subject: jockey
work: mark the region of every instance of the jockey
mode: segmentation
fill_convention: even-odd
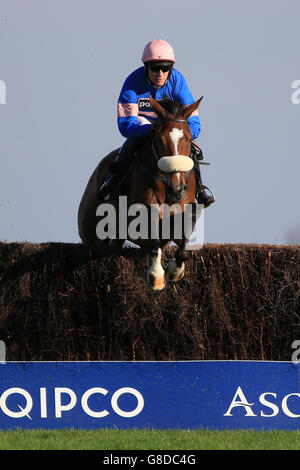
[[[128,167],[132,157],[141,144],[149,137],[153,122],[157,117],[150,104],[149,93],[156,100],[167,98],[188,105],[195,101],[182,74],[174,68],[175,58],[171,45],[165,41],[159,39],[150,42],[145,46],[142,57],[143,66],[137,69],[128,76],[121,90],[118,102],[118,127],[121,134],[127,139],[119,151],[114,163],[110,167],[110,173],[100,189],[99,195],[102,200],[108,193],[112,199],[118,195],[120,177]],[[207,207],[216,200],[210,190],[210,195],[206,191],[207,187],[202,184],[199,162],[203,157],[201,149],[193,142],[191,155],[195,163],[197,186],[197,202]],[[195,139],[200,135],[201,127],[198,111],[195,111],[188,119],[192,138]]]

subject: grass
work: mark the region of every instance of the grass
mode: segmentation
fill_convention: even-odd
[[[0,431],[0,450],[300,450],[300,431],[262,431],[242,430],[234,431],[182,430],[114,430],[110,429],[88,430],[65,429],[59,430],[23,430],[19,429],[14,431]]]

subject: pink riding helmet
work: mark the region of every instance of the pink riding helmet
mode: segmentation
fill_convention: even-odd
[[[163,61],[175,63],[175,57],[173,49],[169,43],[161,39],[157,39],[148,43],[145,47],[143,53],[142,57],[142,61],[145,63],[153,61]]]

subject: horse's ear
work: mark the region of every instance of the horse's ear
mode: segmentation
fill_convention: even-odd
[[[186,107],[184,114],[184,118],[187,119],[198,107],[203,98],[203,95],[201,98],[192,104]]]
[[[168,114],[167,110],[162,107],[150,94],[149,97],[152,108],[157,112],[157,114],[160,116],[164,118],[168,115]]]

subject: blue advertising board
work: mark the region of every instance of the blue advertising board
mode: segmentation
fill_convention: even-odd
[[[29,429],[42,428],[47,429],[70,428],[86,429],[109,428],[123,429],[138,428],[165,429],[291,429],[300,429],[300,364],[291,362],[237,361],[184,361],[182,362],[7,362],[0,365],[0,429],[25,428]]]

